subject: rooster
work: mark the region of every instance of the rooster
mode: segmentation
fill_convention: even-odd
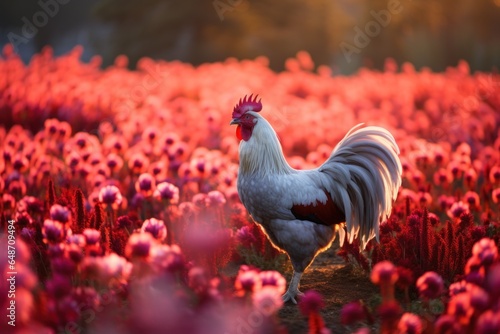
[[[268,121],[258,113],[262,110],[262,102],[251,96],[247,99],[246,95],[234,108],[230,125],[237,125],[236,134],[240,141],[239,150],[240,162],[237,183],[237,190],[243,204],[253,219],[260,227],[274,246],[288,255],[294,271],[288,288],[282,299],[297,304],[296,297],[303,295],[299,290],[300,279],[303,273],[319,253],[329,248],[338,231],[340,246],[346,238],[351,242],[358,237],[362,250],[372,238],[379,239],[379,223],[389,215],[401,183],[402,168],[398,157],[399,149],[392,135],[386,130],[380,127],[359,125],[350,130],[334,149],[329,158],[319,167],[309,170],[298,170],[291,168],[285,159],[276,133]]]

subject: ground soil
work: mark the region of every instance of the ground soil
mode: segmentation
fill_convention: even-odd
[[[369,303],[378,297],[379,289],[371,283],[368,274],[355,265],[346,264],[344,260],[335,254],[339,251],[333,246],[331,249],[317,257],[313,263],[306,271],[302,277],[301,281],[300,290],[304,292],[308,290],[316,290],[324,297],[325,307],[321,313],[326,324],[332,333],[352,333],[354,328],[348,328],[340,323],[340,313],[342,306],[352,301],[358,300],[362,300]],[[288,301],[284,306],[279,313],[280,322],[285,326],[290,334],[308,333],[308,324],[307,320],[300,312],[298,306]],[[288,283],[292,273],[288,273],[286,276]]]

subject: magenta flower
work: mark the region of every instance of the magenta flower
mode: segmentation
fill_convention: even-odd
[[[465,332],[464,331],[460,325],[454,317],[448,314],[443,314],[436,320],[435,325],[435,332],[438,334],[462,334]]]
[[[298,302],[299,309],[304,316],[308,316],[312,313],[317,313],[326,306],[325,305],[323,298],[323,296],[319,293],[313,290],[309,290],[304,293],[300,298],[299,304]]]
[[[379,285],[393,284],[397,281],[398,277],[398,272],[395,266],[391,262],[387,261],[383,261],[378,263],[374,266],[370,276],[373,283]]]
[[[82,233],[85,238],[86,244],[89,245],[95,245],[100,241],[100,237],[101,235],[99,231],[95,229],[87,228]]]
[[[55,244],[62,242],[66,237],[66,231],[63,224],[57,221],[46,219],[43,224],[42,232],[44,238],[44,242],[48,243]]]
[[[50,219],[58,221],[62,223],[67,223],[69,222],[71,217],[71,213],[69,209],[66,207],[62,206],[58,204],[54,204],[50,209]]]
[[[500,203],[500,188],[497,188],[492,191],[492,199],[494,203]]]
[[[480,259],[482,264],[487,266],[491,264],[498,259],[498,249],[495,243],[492,239],[484,238],[479,241],[475,243],[472,250],[472,254]]]
[[[165,240],[167,236],[167,229],[163,220],[159,220],[155,218],[152,218],[145,220],[141,228],[141,231],[150,233],[154,238],[160,241],[160,242]]]
[[[128,258],[132,258],[136,257],[141,258],[147,258],[150,254],[151,249],[155,243],[155,239],[153,237],[150,233],[135,233],[130,236],[125,249],[125,253]]]
[[[448,304],[447,313],[455,317],[455,319],[459,321],[464,326],[468,325],[470,319],[474,312],[474,309],[471,304],[471,299],[469,293],[461,293],[451,298]]]
[[[166,182],[163,182],[158,184],[155,191],[154,192],[154,197],[159,200],[164,200],[168,201],[169,204],[177,204],[179,201],[179,189],[174,185],[170,183]]]
[[[219,191],[212,191],[207,194],[207,199],[209,207],[210,206],[223,206],[226,202],[226,200],[223,194]]]
[[[119,189],[115,186],[113,185],[109,185],[104,187],[99,191],[99,201],[107,205],[109,205],[115,209],[117,209],[122,202],[123,199]]]
[[[500,333],[500,312],[491,310],[488,310],[479,316],[475,329],[475,334],[493,334]]]
[[[450,218],[460,218],[461,215],[467,213],[469,213],[469,206],[468,204],[461,201],[454,203],[453,204],[449,210],[448,209],[447,213]]]
[[[364,307],[359,301],[355,301],[344,305],[342,308],[340,316],[342,324],[347,325],[352,325],[360,321],[364,321],[367,315]]]
[[[152,195],[155,189],[156,183],[155,179],[151,175],[147,173],[142,173],[139,177],[135,184],[135,189],[146,197],[148,197]]]
[[[279,293],[281,294],[285,293],[286,287],[286,281],[285,279],[279,272],[275,271],[263,271],[259,273],[259,274],[261,281],[262,288],[263,287],[268,286],[272,286],[276,288]]]
[[[257,241],[257,240],[253,233],[252,232],[252,228],[249,226],[243,226],[243,227],[236,231],[236,239],[237,239],[239,243],[246,247],[250,247],[251,245]]]
[[[255,270],[249,268],[243,265],[240,269],[235,281],[235,287],[237,296],[242,296],[247,293],[251,293],[259,290],[262,284],[259,273]]]
[[[420,298],[425,299],[432,299],[440,297],[444,290],[444,284],[443,280],[440,275],[434,272],[425,272],[422,276],[418,278],[416,284],[419,291]]]
[[[398,333],[403,334],[419,334],[423,332],[423,327],[421,319],[417,315],[410,313],[404,313],[399,321],[398,326]]]
[[[253,306],[255,307],[256,311],[261,312],[265,316],[271,316],[277,312],[283,305],[282,292],[278,286],[267,285],[256,291],[253,293],[252,298]]]

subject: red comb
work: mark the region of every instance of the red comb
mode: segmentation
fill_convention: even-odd
[[[232,115],[232,118],[238,118],[248,111],[253,111],[257,112],[261,111],[262,107],[261,99],[257,100],[258,95],[257,94],[253,100],[252,99],[253,94],[248,98],[248,100],[246,94],[242,101],[240,97],[239,103],[234,107]]]

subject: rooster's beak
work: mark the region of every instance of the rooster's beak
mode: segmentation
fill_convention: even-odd
[[[239,118],[235,118],[231,120],[230,125],[240,124],[238,123],[240,123],[240,119]]]

